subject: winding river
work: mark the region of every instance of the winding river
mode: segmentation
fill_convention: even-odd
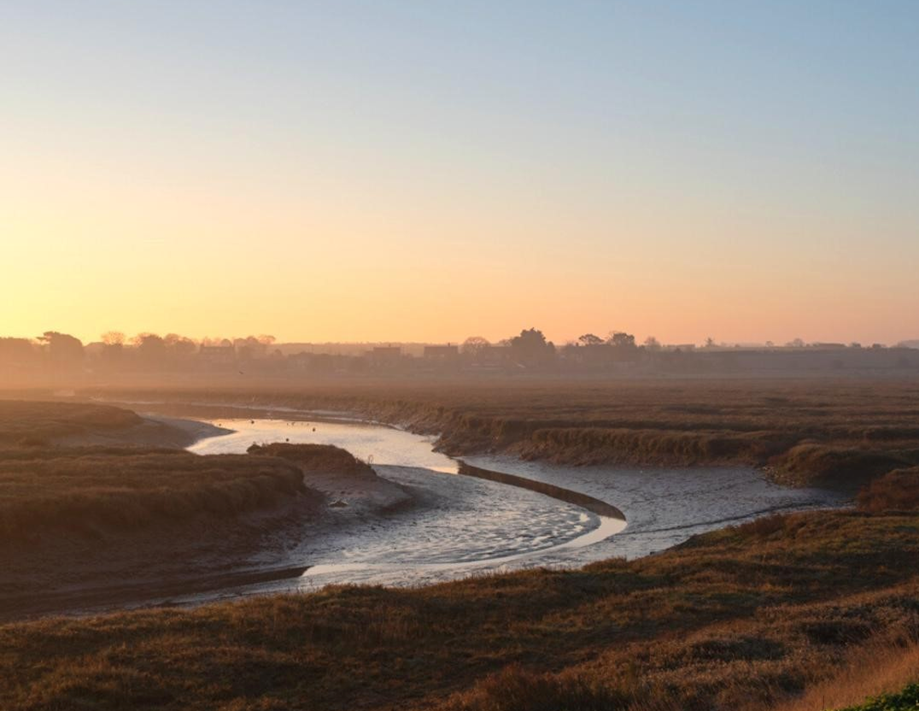
[[[335,583],[419,585],[476,574],[549,566],[575,566],[614,556],[637,557],[670,547],[692,535],[773,512],[841,505],[842,497],[823,490],[783,488],[766,481],[758,471],[743,468],[635,469],[611,467],[563,467],[502,457],[469,457],[460,462],[433,450],[434,440],[395,428],[349,420],[330,420],[325,413],[322,419],[226,419],[213,421],[233,432],[196,442],[189,450],[200,454],[243,453],[252,443],[280,442],[334,444],[371,463],[377,474],[409,494],[414,504],[396,512],[357,514],[328,508],[322,522],[305,524],[302,536],[287,545],[282,557],[248,563],[296,571],[296,575],[261,581],[220,594],[307,590]]]

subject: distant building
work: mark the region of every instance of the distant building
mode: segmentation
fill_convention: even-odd
[[[376,366],[389,366],[396,365],[402,360],[402,349],[398,346],[375,346],[369,354],[371,363]]]
[[[822,342],[816,342],[809,345],[812,349],[826,350],[833,350],[844,349],[848,346],[842,343]]]
[[[446,345],[429,345],[424,347],[423,358],[431,360],[451,360],[457,358],[459,354],[459,346],[448,344]]]

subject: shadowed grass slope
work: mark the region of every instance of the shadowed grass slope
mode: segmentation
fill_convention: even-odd
[[[135,412],[111,406],[79,403],[12,401],[0,401],[0,446],[14,446],[18,445],[35,446],[46,444],[51,439],[91,432],[120,430],[141,424],[143,420]]]
[[[291,463],[275,457],[240,455],[197,456],[183,451],[103,448],[49,449],[25,448],[5,451],[0,461],[0,541],[14,545],[64,531],[87,534],[105,531],[126,531],[154,524],[185,519],[202,514],[226,516],[275,504],[278,500],[304,491],[301,471]]]

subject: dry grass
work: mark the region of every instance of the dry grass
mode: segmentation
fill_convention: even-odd
[[[919,707],[919,683],[913,683],[896,692],[874,697],[855,707],[851,707],[842,711],[916,711]]]
[[[919,509],[919,466],[907,469],[897,470],[888,473],[884,476],[870,483],[858,496],[858,504],[861,509],[876,512],[895,510],[912,510]]]
[[[331,445],[273,443],[265,445],[254,444],[248,448],[247,452],[252,455],[277,457],[294,463],[307,472],[376,478],[374,470],[366,463],[358,459],[345,450]]]
[[[308,595],[253,599],[189,610],[153,610],[74,620],[48,620],[0,626],[0,662],[9,673],[0,676],[0,707],[11,711],[47,709],[416,709],[437,707],[454,711],[535,711],[541,709],[748,710],[767,708],[837,677],[859,654],[873,654],[879,639],[900,650],[913,649],[919,636],[919,515],[838,512],[801,514],[707,534],[664,554],[634,561],[612,560],[577,571],[530,571],[409,590],[343,587]]]
[[[92,534],[108,531],[122,531],[189,518],[203,514],[226,516],[275,504],[280,499],[304,491],[301,471],[294,465],[278,458],[242,455],[222,455],[202,457],[181,451],[163,450],[130,450],[99,448],[27,450],[6,450],[0,461],[0,542],[15,545],[63,531]]]
[[[118,430],[139,425],[143,420],[133,412],[112,406],[76,403],[9,401],[0,400],[0,446],[41,446],[56,438],[92,432]]]
[[[919,643],[912,643],[902,646],[883,638],[863,646],[855,647],[838,673],[826,680],[812,686],[799,698],[771,707],[775,711],[822,711],[860,705],[866,698],[896,693],[911,683],[919,681]]]

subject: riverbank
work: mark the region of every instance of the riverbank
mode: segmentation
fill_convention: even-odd
[[[227,430],[206,422],[190,419],[153,416],[142,417],[132,410],[99,403],[22,400],[0,400],[0,448],[33,449],[56,447],[130,447],[183,449],[204,438],[226,434]]]
[[[246,409],[246,420],[217,419],[222,435],[205,439],[190,449],[202,455],[251,452],[256,456],[283,451],[286,441],[309,445],[338,444],[374,463],[383,476],[347,476],[348,472],[315,467],[302,470],[307,489],[322,500],[310,510],[298,510],[241,524],[232,532],[220,523],[190,537],[174,526],[167,537],[151,540],[145,558],[153,562],[149,570],[132,570],[124,556],[111,555],[104,566],[83,564],[97,580],[101,568],[117,582],[120,570],[127,570],[132,581],[150,580],[152,594],[144,595],[142,585],[135,585],[131,598],[123,592],[111,598],[113,604],[180,602],[186,604],[229,595],[303,590],[331,584],[360,582],[393,585],[418,585],[466,576],[542,566],[571,567],[613,556],[640,557],[675,545],[692,535],[776,511],[839,506],[840,499],[818,491],[781,489],[768,484],[753,469],[698,467],[691,470],[568,467],[509,458],[466,458],[472,466],[459,465],[461,471],[491,483],[475,484],[467,477],[441,477],[437,471],[457,472],[457,462],[430,450],[433,442],[399,429],[376,427],[348,419],[332,423],[334,413],[297,412],[276,407],[269,413],[292,419],[260,421],[258,409]],[[181,589],[183,575],[162,569],[161,559],[169,563],[168,547],[174,538],[180,542],[176,560],[202,561],[186,567],[187,590]],[[623,506],[630,525],[626,534],[609,538],[623,527],[604,525],[604,519],[623,521],[623,512],[611,500]],[[303,576],[272,578],[273,571],[306,570]],[[198,550],[185,545],[184,540],[221,542]],[[244,408],[220,406],[222,415],[239,414]],[[162,577],[176,581],[165,590],[156,581]],[[54,604],[44,605],[41,611],[70,611]],[[106,597],[104,586],[96,586],[92,598]],[[213,410],[214,406],[195,405],[195,414]],[[71,556],[66,556],[59,572],[65,575]],[[178,403],[171,414],[188,414]],[[249,580],[264,573],[270,577]]]
[[[273,390],[270,386],[160,391],[130,390],[93,390],[83,395],[142,401],[157,400],[157,409],[194,403],[201,417],[250,412],[257,417],[277,412],[350,412],[363,419],[397,425],[421,434],[438,435],[437,448],[452,456],[505,454],[526,460],[576,466],[743,466],[760,468],[773,480],[787,485],[828,487],[854,494],[863,484],[890,471],[919,464],[919,413],[913,405],[919,396],[919,382],[913,380],[673,380],[626,382],[513,379],[497,382],[350,382]]]
[[[382,575],[401,585],[471,574],[574,541],[600,525],[579,508],[521,488],[437,473],[456,470],[456,463],[432,451],[426,440],[398,430],[357,424],[308,426],[282,421],[250,421],[235,421],[193,447],[197,453],[135,447],[93,447],[35,446],[18,450],[0,477],[6,489],[19,485],[18,508],[0,509],[0,523],[18,533],[16,546],[8,536],[0,582],[0,619],[11,619],[54,613],[82,613],[143,604],[198,604],[207,599],[309,588],[337,581],[343,567],[346,582],[358,575]],[[375,452],[385,477],[347,452],[322,442],[287,443],[280,440],[329,436],[372,459]],[[277,491],[276,472],[290,487]],[[313,566],[321,574],[302,577]],[[267,500],[260,489],[276,494]]]
[[[168,418],[146,418],[111,406],[46,403],[0,402],[0,442],[6,442],[0,461],[0,558],[0,621],[53,613],[74,613],[128,606],[299,577],[307,565],[289,563],[283,554],[307,535],[320,535],[329,524],[326,512],[334,507],[336,525],[369,514],[412,505],[407,491],[378,477],[370,467],[331,445],[290,452],[276,446],[249,453],[200,456],[176,448],[209,437],[230,435],[233,431],[201,422]]]

